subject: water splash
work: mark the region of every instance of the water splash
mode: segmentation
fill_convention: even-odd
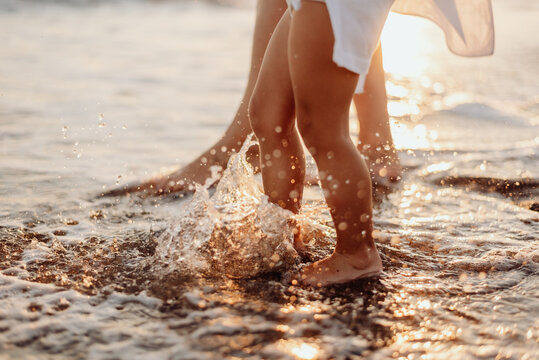
[[[192,199],[182,205],[176,223],[168,228],[159,239],[156,255],[162,262],[168,263],[168,271],[186,271],[193,270],[202,272],[208,275],[223,274],[232,278],[252,277],[266,272],[279,271],[289,268],[297,262],[298,255],[293,246],[294,232],[297,222],[293,213],[269,202],[260,185],[254,178],[253,169],[246,159],[246,151],[256,143],[249,137],[238,153],[232,156],[213,194],[210,196],[209,187],[215,181],[207,181],[204,186],[199,185]]]

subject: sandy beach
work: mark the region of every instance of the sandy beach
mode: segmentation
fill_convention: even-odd
[[[219,138],[230,121],[242,95],[247,75],[255,5],[247,1],[10,1],[0,3],[0,260],[0,360],[15,359],[432,359],[533,359],[539,357],[539,219],[538,210],[539,154],[539,43],[539,5],[531,1],[495,0],[496,45],[495,56],[473,59],[457,57],[448,51],[441,31],[427,20],[391,14],[382,36],[389,113],[394,137],[405,172],[399,185],[375,199],[374,220],[377,244],[385,268],[381,277],[317,290],[290,285],[288,281],[298,266],[289,249],[257,242],[262,228],[287,240],[286,222],[280,213],[266,210],[259,177],[251,175],[239,156],[224,186],[179,198],[100,197],[101,192],[184,165]],[[308,188],[302,217],[315,257],[330,253],[334,240],[330,217],[319,187]],[[237,247],[248,262],[228,272],[232,249]],[[255,277],[237,276],[239,269],[275,269]],[[351,115],[352,138],[359,136],[355,112]]]

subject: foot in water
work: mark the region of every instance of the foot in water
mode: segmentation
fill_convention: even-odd
[[[212,177],[218,180],[219,174],[212,174],[212,168],[218,167],[225,168],[231,153],[217,151],[213,149],[204,153],[187,165],[169,174],[157,176],[149,180],[133,184],[128,184],[103,194],[103,196],[118,196],[136,193],[143,197],[167,195],[174,193],[179,194],[193,192],[196,184],[203,184]],[[401,179],[402,168],[395,147],[382,146],[374,147],[367,145],[358,148],[363,155],[370,171],[372,181],[374,186],[390,187]],[[253,146],[248,153],[247,158],[256,170],[258,161],[257,149]],[[313,174],[305,180],[307,185],[318,184],[318,178]]]
[[[103,196],[118,196],[136,193],[140,196],[147,197],[194,192],[196,184],[204,184],[210,179],[217,183],[223,170],[226,166],[231,155],[234,151],[234,149],[223,152],[212,149],[205,152],[193,161],[181,168],[171,173],[163,175],[159,175],[143,182],[131,184],[127,184],[120,188],[114,189],[103,194]],[[257,152],[251,149],[247,153],[247,160],[257,169],[258,157]]]
[[[302,269],[299,275],[299,281],[306,285],[319,287],[348,282],[354,280],[376,276],[380,274],[383,269],[382,263],[379,255],[374,245],[356,254],[343,254],[335,252],[327,258],[311,264]]]
[[[220,168],[220,160],[214,159],[210,160],[203,154],[194,161],[183,167],[169,174],[157,176],[143,182],[132,184],[127,184],[120,188],[114,189],[103,194],[105,196],[117,196],[137,193],[140,197],[165,195],[173,193],[185,193],[195,191],[195,184],[204,184],[209,179],[213,178],[218,179],[221,171],[217,170]],[[212,174],[212,169],[216,169],[217,174]]]

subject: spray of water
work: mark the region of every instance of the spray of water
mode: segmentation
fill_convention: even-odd
[[[294,232],[299,226],[306,241],[314,244],[315,237],[326,244],[330,244],[332,240],[327,235],[331,233],[326,226],[305,214],[298,216],[270,202],[254,176],[252,167],[246,159],[246,151],[256,143],[249,137],[239,152],[231,156],[229,163],[212,195],[208,189],[215,179],[208,180],[204,186],[198,186],[192,199],[181,206],[176,223],[170,226],[159,238],[156,254],[160,261],[167,264],[167,271],[187,271],[192,270],[214,276],[223,274],[232,278],[252,277],[263,273],[288,269],[298,262],[299,256],[293,246]]]

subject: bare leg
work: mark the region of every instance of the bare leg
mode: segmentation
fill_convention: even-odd
[[[239,149],[247,136],[252,131],[249,125],[248,112],[248,104],[258,77],[265,51],[272,34],[279,20],[287,7],[285,0],[258,0],[257,11],[253,41],[250,72],[246,89],[234,119],[220,140],[187,165],[172,173],[154,178],[139,184],[129,185],[121,189],[111,191],[105,195],[120,195],[133,192],[141,192],[147,195],[152,196],[176,192],[188,191],[196,183],[204,183],[211,174],[210,168],[215,165],[225,168],[231,154]],[[259,162],[257,148],[249,154],[251,163],[258,166]],[[225,153],[220,149],[226,149]]]
[[[245,93],[235,116],[222,138],[210,148],[184,167],[170,174],[162,175],[141,183],[125,186],[119,189],[113,190],[105,194],[113,196],[136,192],[149,196],[188,191],[192,189],[195,183],[204,183],[211,174],[210,167],[215,166],[225,168],[231,154],[237,151],[251,130],[248,123],[247,108],[248,102],[251,97],[261,67],[262,59],[270,38],[278,21],[286,8],[285,0],[259,0],[257,7],[257,13],[253,43],[250,73]],[[379,48],[374,56],[366,81],[365,94],[355,95],[354,100],[361,126],[360,142],[363,146],[357,145],[366,157],[373,181],[385,185],[388,179],[392,181],[399,178],[401,168],[392,142],[387,113],[387,104],[382,63],[381,51]],[[259,164],[258,149],[252,148],[248,155],[248,159],[256,168]],[[220,149],[226,149],[225,153]],[[389,147],[389,151],[384,150]]]
[[[398,181],[402,170],[397,153],[394,147],[389,121],[389,116],[387,110],[387,99],[381,47],[379,45],[372,58],[368,74],[366,78],[364,93],[354,95],[354,102],[357,112],[360,125],[360,129],[358,149],[360,150],[366,159],[371,175],[374,184],[386,186],[391,182]]]
[[[357,80],[357,75],[335,65],[332,61],[333,37],[327,9],[323,4],[305,1],[291,21],[288,46],[288,63],[295,100],[298,124],[303,140],[315,159],[321,174],[322,185],[337,232],[337,244],[333,255],[303,269],[302,278],[305,283],[323,285],[344,282],[376,273],[381,270],[381,262],[372,238],[372,211],[370,177],[365,163],[349,137],[348,112]],[[292,120],[279,114],[267,114],[268,109],[263,105],[265,97],[264,89],[270,87],[276,91],[280,88],[273,85],[272,78],[260,75],[251,103],[252,126],[261,142],[261,158],[271,157],[275,150],[279,150],[284,161],[272,162],[272,168],[262,168],[265,191],[272,201],[296,212],[303,194],[297,185],[304,176],[303,168],[297,171],[299,165],[303,167],[301,151],[296,142],[297,134]],[[272,38],[261,72],[271,74],[278,69],[283,73],[282,55],[285,49],[282,40],[274,42]],[[275,127],[289,122],[285,128],[291,130],[285,139],[288,146],[282,147],[282,141],[267,140],[275,137]],[[274,97],[285,99],[289,94],[266,91]]]
[[[300,11],[296,12],[292,20],[289,43],[289,53],[295,55],[288,57],[295,98],[298,126],[306,145],[314,157],[320,172],[321,182],[337,233],[337,243],[334,253],[329,257],[306,267],[302,273],[303,282],[313,285],[325,285],[344,282],[378,273],[382,269],[381,261],[372,237],[372,207],[370,178],[368,168],[349,136],[349,108],[358,79],[357,75],[333,63],[332,56],[334,39],[327,9],[323,4],[305,1]]]
[[[305,173],[305,159],[299,135],[295,125],[294,116],[295,109],[294,98],[288,65],[287,52],[290,15],[287,11],[283,16],[271,40],[263,62],[261,72],[251,100],[249,109],[251,125],[259,141],[263,182],[265,192],[271,201],[295,213],[299,211],[303,188]]]

